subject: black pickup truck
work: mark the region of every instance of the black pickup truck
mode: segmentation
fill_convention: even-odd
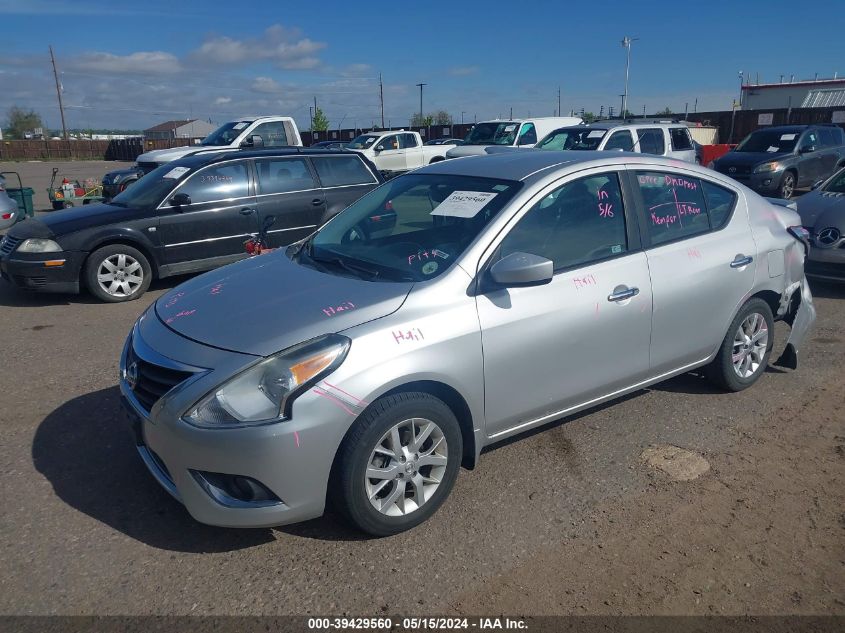
[[[764,196],[790,198],[797,188],[809,187],[819,181],[824,180],[845,165],[845,135],[842,128],[832,124],[820,125],[796,125],[761,128],[751,133],[734,149],[711,163],[710,167],[735,179]]]

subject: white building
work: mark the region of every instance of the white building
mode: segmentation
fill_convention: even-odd
[[[742,86],[741,109],[748,110],[823,107],[845,106],[845,79],[835,78],[829,79],[801,80],[766,84],[746,84]]]

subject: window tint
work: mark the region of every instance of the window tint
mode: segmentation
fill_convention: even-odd
[[[669,131],[671,143],[673,150],[687,150],[692,149],[692,145],[688,130],[685,128],[670,128]]]
[[[258,189],[260,194],[268,194],[307,190],[315,188],[316,184],[304,158],[286,158],[284,159],[260,159],[255,161],[258,178]]]
[[[818,148],[819,144],[818,134],[814,131],[808,131],[803,137],[800,144],[799,148],[802,149],[813,147]]]
[[[834,129],[832,128],[822,128],[819,130],[819,134],[822,146],[833,146],[837,144],[835,140]]]
[[[417,142],[416,137],[412,134],[401,134],[402,140],[402,148],[411,148],[417,146]]]
[[[400,149],[399,135],[390,135],[385,137],[378,143],[377,147],[381,147],[385,150],[393,150]]]
[[[645,204],[649,234],[652,244],[655,245],[709,231],[710,227],[701,185],[698,179],[685,177],[679,174],[672,174],[660,172],[637,172],[637,181]]]
[[[519,138],[518,145],[535,144],[537,143],[537,137],[536,130],[534,124],[530,123],[525,123],[522,127]]]
[[[190,196],[192,203],[215,201],[247,196],[249,187],[247,166],[245,160],[227,163],[212,165],[201,170],[193,175],[178,189],[177,193],[184,193]]]
[[[665,146],[663,134],[663,129],[638,129],[637,133],[639,141],[640,151],[644,153],[659,155],[663,155],[665,150]]]
[[[711,224],[714,229],[720,228],[726,223],[730,216],[736,201],[736,195],[731,191],[725,188],[706,181],[701,181],[702,188],[706,199]]]
[[[312,161],[316,169],[323,187],[327,187],[375,183],[377,181],[367,168],[361,159],[356,156],[339,156],[337,157],[313,157]]]
[[[616,172],[583,178],[569,183],[551,193],[529,210],[503,241],[499,251],[502,257],[515,252],[532,253],[552,260],[556,270],[584,264],[628,251],[622,197]]]
[[[263,123],[257,126],[250,136],[257,135],[261,136],[265,147],[275,147],[286,146],[289,144],[283,121],[269,122]]]
[[[621,130],[615,132],[611,135],[603,149],[606,150],[616,150],[620,149],[624,151],[633,151],[633,138],[629,130]]]

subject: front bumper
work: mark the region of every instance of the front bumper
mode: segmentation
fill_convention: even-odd
[[[181,416],[207,393],[235,374],[257,361],[259,357],[212,348],[182,337],[162,324],[152,308],[137,323],[127,341],[120,360],[120,391],[138,451],[153,477],[200,522],[224,527],[265,527],[288,524],[318,517],[323,514],[329,476],[336,451],[352,420],[347,413],[326,399],[307,392],[294,401],[292,419],[262,426],[222,429],[200,429],[183,421]],[[137,358],[160,367],[186,372],[187,378],[168,391],[147,410],[126,379],[128,368]],[[253,500],[235,495],[214,485],[222,477],[253,480],[272,494],[270,499]],[[156,351],[167,350],[167,357]]]
[[[807,276],[814,279],[839,282],[845,280],[845,243],[837,247],[831,248],[824,248],[814,245],[810,250],[809,256],[805,262],[805,272]]]
[[[86,253],[65,251],[49,253],[19,253],[13,251],[7,255],[0,255],[0,278],[22,289],[33,291],[72,293],[78,293],[80,289],[79,274]]]
[[[732,173],[728,171],[721,171],[719,172],[739,182],[760,194],[766,196],[772,195],[778,192],[784,172],[784,170],[774,172],[742,174]]]

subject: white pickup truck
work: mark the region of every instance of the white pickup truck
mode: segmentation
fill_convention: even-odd
[[[447,152],[447,158],[455,158],[489,153],[486,148],[495,147],[511,147],[519,149],[533,147],[538,141],[557,128],[578,125],[582,120],[578,117],[539,117],[528,119],[494,120],[479,122],[475,124],[462,145],[455,147]]]
[[[423,145],[421,137],[417,132],[403,130],[390,130],[392,131],[371,132],[360,135],[348,143],[344,148],[360,152],[373,162],[379,171],[391,173],[407,171],[445,159],[446,152],[456,145]]]
[[[137,157],[138,167],[147,173],[161,165],[199,151],[232,151],[240,149],[259,149],[263,147],[302,146],[302,141],[294,119],[289,116],[271,116],[245,117],[225,123],[196,145],[149,151]]]

